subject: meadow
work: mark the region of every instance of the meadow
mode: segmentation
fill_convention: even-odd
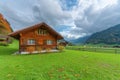
[[[0,46],[0,80],[120,80],[120,54],[115,54],[109,53],[111,54],[96,52],[92,52],[76,50],[70,50],[66,49],[62,52],[54,53],[43,53],[39,54],[23,55],[11,55],[18,50],[18,44],[16,40],[14,43],[6,47],[4,46]]]
[[[81,46],[67,46],[66,49],[72,50],[76,50],[85,51],[94,52],[105,53],[109,53],[120,54],[120,48],[106,47],[94,46],[95,45],[88,46],[90,45],[85,46],[81,45],[83,46],[79,45]]]

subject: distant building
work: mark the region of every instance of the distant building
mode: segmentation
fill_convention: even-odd
[[[12,32],[12,28],[10,26],[9,22],[5,19],[1,13],[0,14],[0,45],[6,45],[11,42],[11,40],[9,36],[7,36],[8,34]]]
[[[19,52],[29,52],[30,50],[35,51],[37,51],[41,48],[43,50],[48,48],[53,49],[57,49],[57,41],[63,39],[63,37],[58,33],[54,30],[48,25],[45,23],[39,23],[41,24],[37,24],[30,27],[28,27],[24,29],[16,31],[8,35],[15,38],[18,40],[19,40]]]
[[[68,45],[69,42],[65,41],[67,40],[61,39],[63,40],[59,40],[58,45],[64,46],[64,47]]]
[[[0,45],[8,45],[6,44],[10,43],[10,37],[5,35],[1,35],[0,33]]]
[[[12,32],[12,28],[10,27],[10,23],[5,19],[1,13],[0,14],[0,34],[5,34],[3,35],[8,34]]]

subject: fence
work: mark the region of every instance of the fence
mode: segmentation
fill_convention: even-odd
[[[110,53],[120,54],[120,48],[105,48],[101,47],[103,48],[98,47],[100,48],[94,47],[91,48],[87,47],[79,47],[69,46],[65,48],[67,49],[74,50],[87,51],[93,52],[97,52]]]

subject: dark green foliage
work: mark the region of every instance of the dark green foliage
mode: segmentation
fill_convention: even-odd
[[[74,46],[76,44],[74,44],[70,42],[69,41],[68,46]]]
[[[8,46],[8,43],[6,42],[0,42],[0,46]]]
[[[114,26],[110,28],[100,32],[95,33],[89,38],[88,39],[86,42],[86,43],[95,44],[103,43],[106,44],[120,44],[120,24],[115,26]]]

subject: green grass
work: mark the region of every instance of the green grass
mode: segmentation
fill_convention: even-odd
[[[0,55],[8,55],[12,54],[18,50],[18,43],[15,39],[13,43],[8,45],[9,46],[0,46]]]
[[[95,46],[97,47],[93,46],[68,46],[65,48],[72,50],[70,49],[75,50],[79,50],[83,51],[96,52],[105,53],[109,53],[120,54],[120,48],[115,48],[107,47],[103,47]]]
[[[1,47],[0,45],[0,80],[120,80],[120,55],[118,54],[111,54],[90,52],[82,51],[68,50],[63,51],[65,52],[57,53],[48,53],[44,54],[26,55],[10,55],[13,53],[18,50],[18,45],[16,41],[14,43],[7,47]]]

